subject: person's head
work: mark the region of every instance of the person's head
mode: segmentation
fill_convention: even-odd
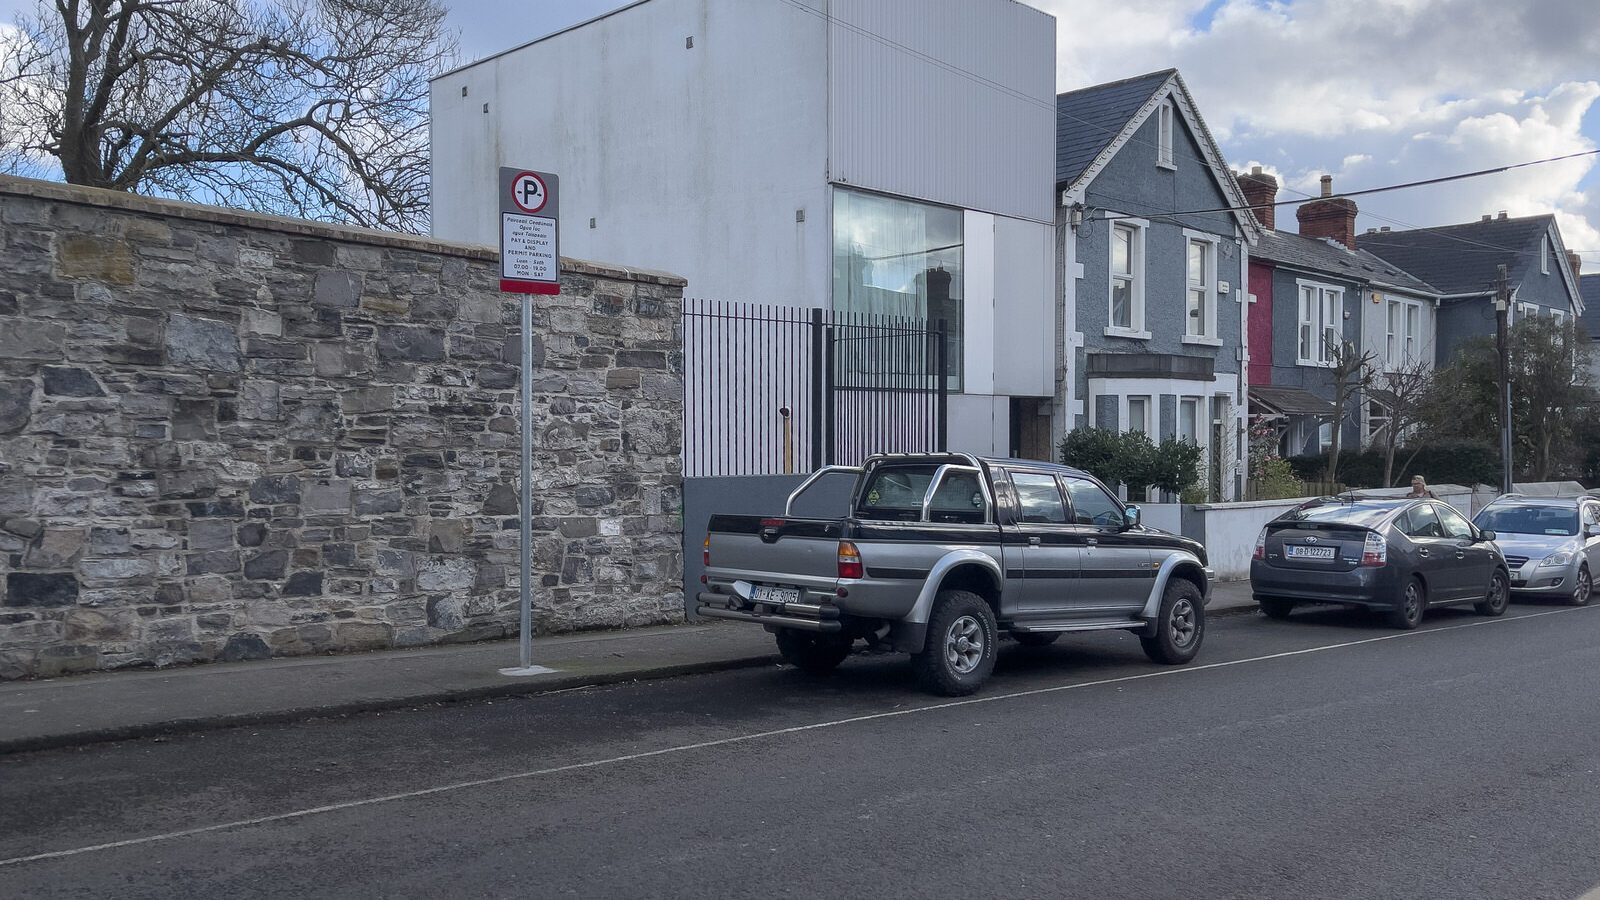
[[[1424,477],[1420,475],[1415,475],[1411,480],[1411,488],[1413,492],[1423,492],[1428,489]]]

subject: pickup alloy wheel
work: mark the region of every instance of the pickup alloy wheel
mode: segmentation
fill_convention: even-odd
[[[996,657],[998,634],[993,612],[982,598],[968,591],[951,590],[940,592],[935,600],[930,617],[923,651],[913,655],[913,666],[924,688],[949,697],[973,693],[984,682],[992,671]]]

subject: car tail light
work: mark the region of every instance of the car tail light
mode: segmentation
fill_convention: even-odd
[[[840,541],[838,548],[838,579],[860,579],[864,577],[864,568],[859,551],[855,545],[848,541]]]
[[[710,538],[708,533],[703,544],[703,566],[707,568],[711,567]]]
[[[1369,532],[1366,536],[1363,548],[1363,553],[1360,566],[1371,567],[1377,567],[1386,565],[1387,559],[1387,541],[1382,535],[1376,532]]]
[[[1253,558],[1259,560],[1265,558],[1265,549],[1267,533],[1267,529],[1263,527],[1258,536],[1254,549]]]

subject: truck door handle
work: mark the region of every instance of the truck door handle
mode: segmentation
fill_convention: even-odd
[[[1456,559],[1464,559],[1466,555],[1464,551],[1457,551],[1455,555]]]
[[[1425,548],[1418,550],[1418,555],[1422,557],[1430,557],[1430,551]]]
[[[1094,545],[1098,545],[1098,539],[1094,538],[1087,538],[1086,541],[1087,544],[1092,546]]]
[[[1030,546],[1038,546],[1042,543],[1040,537],[1036,536],[1031,536],[1027,539]]]

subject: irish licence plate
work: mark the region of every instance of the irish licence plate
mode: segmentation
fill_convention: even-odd
[[[1320,547],[1287,545],[1285,549],[1287,558],[1296,559],[1330,560],[1334,559],[1337,551],[1335,547]]]
[[[798,589],[767,586],[754,586],[751,598],[754,602],[772,604],[797,603],[801,600],[801,593]]]

